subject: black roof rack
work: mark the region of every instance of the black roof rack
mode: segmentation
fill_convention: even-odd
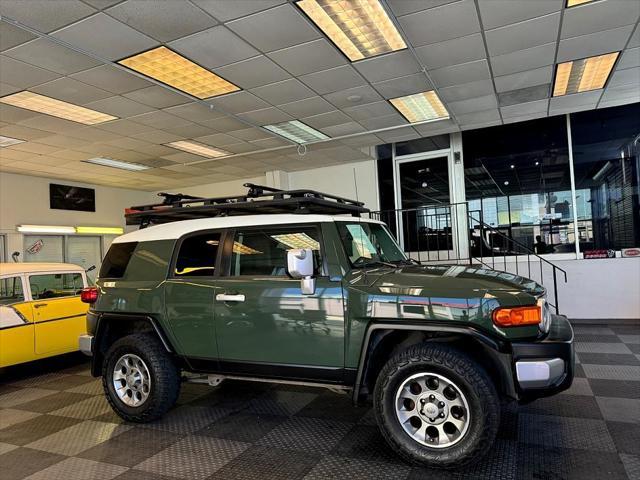
[[[138,225],[143,228],[151,224],[166,223],[183,220],[225,216],[290,213],[340,214],[349,214],[355,216],[370,212],[361,202],[311,190],[284,190],[248,183],[244,183],[248,190],[246,195],[227,197],[206,198],[180,194],[158,193],[165,200],[161,203],[131,207],[125,211],[126,225]]]

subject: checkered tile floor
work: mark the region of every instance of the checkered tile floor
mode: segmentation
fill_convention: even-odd
[[[513,405],[504,409],[503,422],[495,447],[477,467],[461,472],[436,472],[403,464],[384,444],[369,408],[352,408],[348,396],[314,389],[228,381],[217,389],[193,384],[185,385],[177,407],[160,421],[142,426],[123,423],[107,406],[99,381],[89,376],[87,361],[76,356],[10,369],[0,374],[0,477],[8,479],[84,480],[89,479],[217,479],[416,479],[458,478],[517,479],[640,479],[640,329],[628,326],[577,326],[576,330],[577,376],[571,391],[521,407]]]

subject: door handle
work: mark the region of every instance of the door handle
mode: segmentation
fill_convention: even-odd
[[[217,294],[215,298],[216,298],[216,301],[225,302],[244,302],[245,300],[245,295],[243,294]]]
[[[49,304],[45,303],[37,303],[39,304],[34,304],[33,307],[36,308],[46,307]]]

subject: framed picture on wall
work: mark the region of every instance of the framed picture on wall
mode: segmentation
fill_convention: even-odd
[[[51,183],[49,187],[50,193],[50,208],[55,209],[94,212],[95,212],[95,190],[93,189],[66,185],[56,184]]]

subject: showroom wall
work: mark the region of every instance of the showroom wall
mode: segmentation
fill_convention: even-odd
[[[23,236],[16,231],[16,225],[24,224],[70,226],[124,226],[124,209],[133,205],[153,202],[157,200],[156,193],[69,182],[63,180],[13,174],[3,172],[0,176],[0,234],[5,235],[7,256],[14,251],[23,251]],[[79,186],[95,189],[96,201],[96,212],[84,212],[49,209],[49,183]],[[112,238],[104,235],[104,248],[108,245]]]

